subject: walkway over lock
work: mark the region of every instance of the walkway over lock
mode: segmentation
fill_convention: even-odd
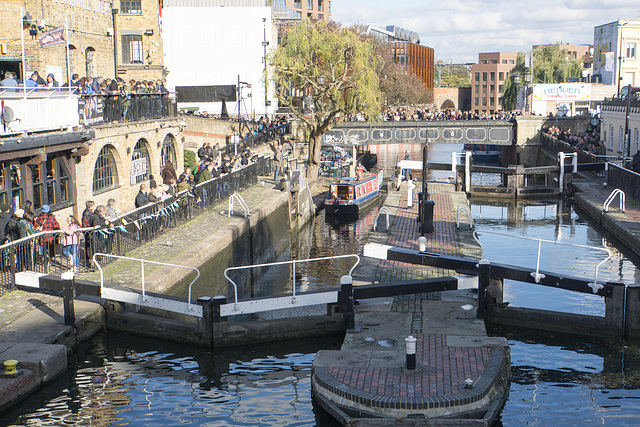
[[[424,143],[428,139],[430,143],[473,144],[485,144],[507,146],[513,145],[515,134],[514,124],[508,121],[496,120],[463,120],[461,121],[415,121],[393,122],[343,122],[325,133],[323,141],[327,145],[333,143],[359,145],[409,143]]]

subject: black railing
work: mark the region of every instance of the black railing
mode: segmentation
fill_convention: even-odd
[[[69,257],[63,254],[63,245],[64,233],[60,231],[47,232],[25,238],[0,246],[0,294],[15,287],[15,274],[26,270],[52,274],[59,274],[77,265],[80,272],[92,269],[92,257],[94,253],[106,253],[116,255],[123,255],[162,235],[167,231],[180,225],[226,199],[234,193],[242,191],[258,183],[258,177],[270,175],[273,170],[272,158],[260,157],[255,162],[224,176],[207,181],[177,195],[137,209],[117,218],[110,227],[81,229],[77,231],[78,241],[77,256]]]
[[[171,99],[168,94],[131,94],[126,96],[122,95],[99,95],[103,100],[103,120],[105,123],[154,119],[169,117],[175,117],[177,114],[177,106],[175,100]]]
[[[623,191],[626,197],[631,197],[636,201],[640,202],[640,174],[616,164],[610,164],[608,165],[607,178],[607,185],[612,191],[617,188]]]
[[[219,152],[232,156],[238,151],[245,147],[253,148],[262,144],[263,144],[290,133],[291,129],[291,122],[287,122],[282,124],[265,130],[254,135],[249,136],[239,140],[238,143],[230,143],[221,148]]]

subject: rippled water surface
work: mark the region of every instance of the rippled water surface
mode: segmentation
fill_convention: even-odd
[[[341,337],[216,350],[210,350],[111,333],[102,333],[80,349],[69,373],[30,397],[0,420],[0,424],[20,425],[121,426],[158,426],[187,425],[202,426],[338,426],[333,419],[315,406],[311,398],[310,367],[317,350],[340,348]],[[639,344],[586,339],[550,333],[502,329],[490,331],[494,335],[507,337],[511,348],[512,367],[509,397],[494,426],[593,426],[597,425],[626,426],[640,425],[640,349]],[[536,269],[538,241],[520,239],[516,236],[571,243],[592,248],[603,248],[603,241],[621,259],[603,264],[599,272],[600,280],[639,282],[638,261],[615,241],[595,228],[567,202],[491,203],[473,200],[471,212],[477,223],[486,258],[494,262],[513,264]],[[376,205],[358,223],[338,224],[320,217],[291,241],[291,251],[298,259],[348,253],[360,253],[378,209]],[[541,308],[603,316],[605,306],[599,297],[512,282],[505,284],[505,300],[515,306]],[[604,251],[542,243],[541,269],[592,278],[595,266],[603,259]],[[297,270],[297,282],[302,290],[320,289],[338,281],[349,263],[341,265],[328,264]],[[418,160],[420,146],[397,146],[384,148],[382,163],[392,164],[407,148]],[[441,159],[451,158],[446,146],[434,150]],[[502,237],[488,231],[506,234]]]

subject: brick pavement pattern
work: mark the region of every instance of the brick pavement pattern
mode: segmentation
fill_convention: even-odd
[[[491,350],[487,347],[450,347],[446,345],[446,337],[442,335],[433,335],[417,334],[417,353],[416,370],[412,372],[399,368],[330,367],[328,371],[335,379],[357,390],[383,397],[404,398],[416,398],[421,399],[460,393],[464,391],[464,383],[467,378],[477,380],[483,373],[491,355]]]

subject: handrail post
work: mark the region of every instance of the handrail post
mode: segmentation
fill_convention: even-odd
[[[146,301],[145,290],[145,275],[144,264],[144,260],[141,259],[141,272],[142,292],[142,297],[143,301]]]
[[[355,329],[355,324],[354,301],[353,294],[352,277],[344,275],[341,279],[341,288],[339,300],[340,301],[340,305],[345,316],[345,326],[347,330],[351,330]]]
[[[478,296],[477,319],[485,319],[486,315],[486,293],[490,283],[490,261],[486,259],[480,259],[478,266]]]
[[[293,286],[292,303],[295,303],[296,297],[296,260],[293,260],[293,275],[292,282]]]

